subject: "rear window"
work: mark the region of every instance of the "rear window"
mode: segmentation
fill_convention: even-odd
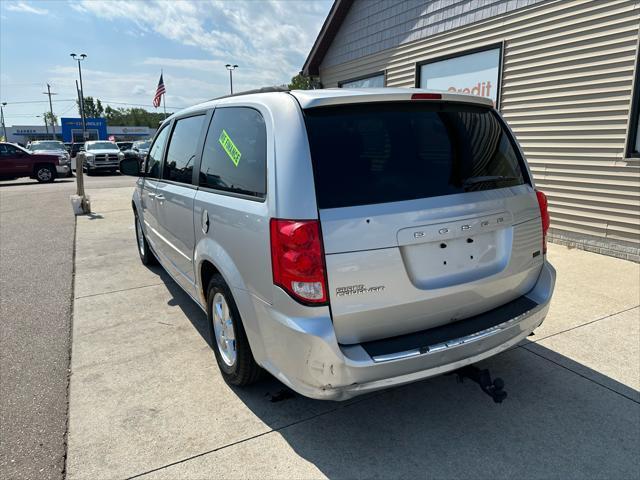
[[[514,148],[513,141],[495,112],[487,108],[439,103],[392,104],[391,103],[329,107],[305,110],[305,117],[313,164],[318,208],[332,208],[401,201],[519,185],[526,181],[519,157]]]

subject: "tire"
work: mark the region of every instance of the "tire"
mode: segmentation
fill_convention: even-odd
[[[56,176],[56,172],[55,168],[49,165],[38,165],[35,169],[35,176],[36,180],[40,183],[50,183],[54,181]]]
[[[149,266],[154,265],[158,263],[157,259],[151,249],[144,235],[140,221],[139,217],[136,211],[134,209],[135,227],[137,248],[141,261],[144,265]]]
[[[211,343],[219,368],[224,379],[227,383],[237,386],[246,386],[254,383],[261,378],[263,371],[255,362],[241,319],[240,315],[230,290],[224,281],[221,275],[217,274],[210,280],[207,291],[207,322]],[[222,327],[222,323],[227,323],[227,328]],[[221,317],[216,311],[223,312]],[[227,321],[221,322],[221,318]],[[222,340],[226,338],[228,343]],[[224,303],[220,304],[221,299]]]

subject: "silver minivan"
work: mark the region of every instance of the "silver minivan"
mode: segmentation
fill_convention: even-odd
[[[303,91],[262,91],[217,99],[173,114],[159,128],[142,168],[132,200],[140,258],[145,265],[157,261],[207,314],[211,342],[222,375],[230,384],[245,385],[256,381],[265,370],[302,395],[322,399],[341,399],[453,371],[499,353],[523,340],[545,319],[554,287],[556,273],[546,258],[546,235],[549,224],[546,196],[536,188],[522,152],[504,120],[487,99],[420,89],[334,89]],[[121,172],[138,175],[140,166],[135,159],[120,162]]]

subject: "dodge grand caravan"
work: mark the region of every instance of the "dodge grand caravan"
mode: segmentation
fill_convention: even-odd
[[[556,272],[546,259],[546,235],[549,224],[546,196],[536,189],[523,154],[505,122],[487,99],[413,89],[333,89],[309,91],[264,91],[222,98],[175,113],[160,126],[140,173],[138,161],[122,160],[121,172],[139,175],[132,202],[139,253],[144,264],[158,261],[205,312],[216,359],[225,381],[238,385],[250,384],[265,370],[301,394],[314,398],[340,399],[453,371],[496,354],[525,339],[545,318],[554,286]]]

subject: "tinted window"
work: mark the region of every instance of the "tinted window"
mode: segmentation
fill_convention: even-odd
[[[94,143],[87,143],[86,145],[86,149],[89,150],[98,150],[103,149],[116,150],[118,149],[117,145],[113,142],[96,142]]]
[[[147,156],[146,169],[146,176],[150,178],[159,178],[160,169],[164,148],[165,141],[169,131],[169,128],[164,128],[157,136],[149,153]]]
[[[264,120],[260,113],[254,109],[242,107],[216,108],[206,139],[199,177],[200,186],[264,198],[266,191],[266,130]]]
[[[320,108],[304,111],[312,157],[319,208],[330,208],[408,200],[518,185],[525,182],[511,138],[494,112],[488,109],[465,106],[420,103],[416,104],[386,104]]]
[[[164,165],[162,179],[191,184],[192,180],[193,165],[205,115],[199,115],[182,119],[176,121],[167,151],[167,156]]]
[[[12,145],[4,144],[0,144],[0,154],[4,155],[5,156],[11,156],[16,155],[22,152],[20,149]]]

